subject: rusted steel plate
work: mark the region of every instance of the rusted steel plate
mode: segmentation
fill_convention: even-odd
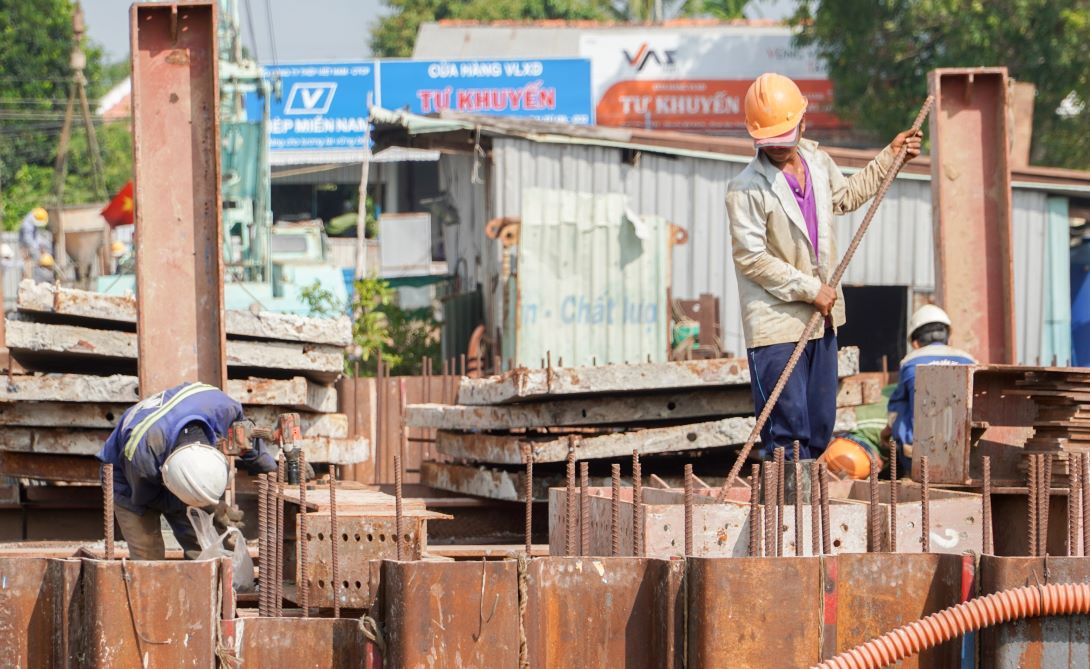
[[[358,620],[354,618],[246,618],[235,621],[235,654],[244,667],[289,667],[296,669],[381,669],[381,664],[374,662],[377,657],[372,643],[365,638],[361,631]]]
[[[980,635],[981,643],[980,666],[1000,669],[1069,668],[1069,669],[1090,667],[1090,616],[1055,616],[1014,621],[983,630]],[[982,595],[1022,586],[1052,583],[1090,583],[1090,559],[1065,557],[1045,558],[982,556],[980,560],[980,591]]]
[[[0,451],[0,474],[11,477],[78,482],[95,482],[100,480],[99,472],[100,464],[94,457],[63,455],[46,455],[5,451]]]
[[[517,564],[513,561],[479,562],[401,562],[385,561],[383,565],[383,620],[386,636],[386,666],[402,669],[415,669],[517,667],[519,658],[519,621]]]
[[[959,555],[967,551],[981,554],[983,545],[982,502],[980,494],[934,488],[930,491],[930,552]],[[918,553],[922,551],[921,514],[921,485],[902,479],[898,486],[897,527],[897,553]],[[869,482],[848,480],[829,487],[834,500],[840,497],[864,503],[869,499]],[[890,544],[889,500],[890,490],[888,481],[879,481],[878,488],[881,523],[881,551],[888,551]]]
[[[341,598],[341,607],[359,609],[369,607],[375,599],[377,583],[377,560],[397,558],[395,518],[355,517],[338,514],[338,537],[330,537],[330,516],[308,515],[309,554],[310,588],[309,602],[314,606],[333,608],[335,592]],[[405,518],[404,556],[405,560],[419,560],[426,544],[426,520],[419,518]],[[341,585],[337,588],[332,577],[332,541],[338,541],[338,579]]]
[[[609,667],[674,669],[683,665],[681,638],[683,611],[682,596],[684,562],[634,558],[537,558],[528,563],[527,579],[529,595],[525,620],[530,666],[537,668]]]
[[[83,568],[79,606],[80,615],[78,651],[85,660],[84,667],[175,667],[212,668],[215,662],[216,635],[219,618],[219,564],[217,560],[198,561],[104,561],[87,559],[82,561]]]
[[[936,298],[952,316],[954,344],[967,350],[981,362],[1014,363],[1016,359],[1011,219],[1012,214],[1008,132],[1008,85],[1006,68],[933,69],[929,76],[929,90],[935,97],[935,108],[929,119],[932,146],[931,181],[934,218]]]
[[[465,405],[486,405],[519,401],[550,396],[620,393],[715,386],[747,386],[750,380],[747,360],[743,358],[721,358],[705,360],[629,365],[607,365],[587,367],[539,369],[518,368],[497,376],[480,379],[462,379],[458,393],[458,403]],[[838,351],[839,375],[843,377],[858,373],[858,348],[846,347]]]
[[[223,388],[226,382],[220,177],[219,91],[216,10],[213,2],[137,3],[131,8],[132,74],[132,98],[136,234],[137,329],[140,349],[139,370],[141,396],[145,397],[185,381],[200,381]]]
[[[718,669],[726,667],[773,669],[795,669],[819,663],[823,620],[821,558],[689,558],[687,575],[688,605],[688,669]]]
[[[963,577],[963,557],[958,555],[923,554],[895,555],[876,553],[838,555],[837,618],[837,651],[844,651],[891,630],[962,601]],[[937,669],[960,666],[960,638],[905,660],[897,666],[908,668],[924,667]]]
[[[0,656],[3,667],[32,669],[73,666],[76,659],[69,646],[70,635],[73,631],[69,626],[71,604],[79,583],[80,565],[79,560],[29,558],[0,558]]]

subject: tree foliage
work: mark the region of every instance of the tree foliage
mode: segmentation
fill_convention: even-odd
[[[654,0],[382,0],[392,12],[380,20],[372,29],[371,46],[375,55],[383,57],[411,57],[420,25],[427,22],[450,20],[496,21],[501,20],[582,20],[644,22],[653,20]],[[701,16],[719,19],[741,18],[745,0],[663,0],[664,19],[685,16]]]
[[[867,4],[864,12],[857,0],[802,0],[794,20],[801,27],[800,44],[815,46],[826,61],[833,81],[838,112],[859,128],[872,131],[883,142],[907,126],[927,92],[926,74],[933,68],[1005,65],[1015,79],[1036,84],[1037,92],[1034,111],[1032,161],[1041,164],[1090,169],[1090,112],[1085,108],[1090,83],[1090,5],[1073,0],[879,0]]]

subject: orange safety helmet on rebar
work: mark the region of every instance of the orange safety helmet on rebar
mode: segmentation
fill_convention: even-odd
[[[765,73],[758,77],[749,88],[746,94],[744,104],[747,129],[751,137],[757,140],[773,138],[795,130],[801,122],[808,103],[795,82],[786,76],[774,73]]]
[[[843,476],[858,480],[863,480],[869,478],[871,465],[869,453],[866,448],[853,440],[842,437],[836,437],[829,445],[818,460],[826,464],[832,474]]]

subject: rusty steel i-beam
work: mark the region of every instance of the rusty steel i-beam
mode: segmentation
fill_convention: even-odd
[[[220,149],[216,2],[179,3],[134,3],[131,10],[132,94],[137,311],[140,392],[143,398],[185,381],[199,381],[223,388],[226,374],[220,181]]]

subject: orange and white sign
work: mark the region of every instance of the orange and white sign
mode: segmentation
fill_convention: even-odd
[[[832,113],[832,85],[815,50],[795,48],[792,29],[781,26],[698,26],[673,29],[615,29],[586,32],[580,39],[580,56],[590,59],[592,93],[596,106],[596,123],[603,125],[699,131],[727,131],[744,129],[744,95],[752,80],[770,70],[793,78],[810,101],[806,124],[811,128],[838,128],[845,124]]]

